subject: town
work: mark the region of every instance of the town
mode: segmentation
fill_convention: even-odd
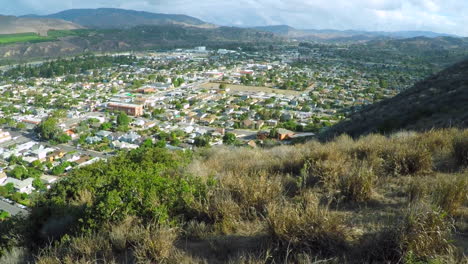
[[[26,65],[11,66],[4,69],[0,103],[0,196],[4,197],[0,203],[17,205],[16,213],[26,209],[32,196],[48,188],[74,168],[91,164],[117,154],[121,151],[135,149],[144,144],[153,144],[175,150],[182,150],[220,145],[255,147],[269,147],[281,144],[292,144],[314,136],[363,106],[394,95],[402,88],[388,85],[391,80],[379,79],[346,62],[336,63],[335,53],[312,47],[282,47],[277,50],[250,52],[222,49],[208,51],[205,46],[187,50],[179,49],[171,51],[79,56],[72,59],[62,59]],[[393,76],[385,72],[382,76]]]

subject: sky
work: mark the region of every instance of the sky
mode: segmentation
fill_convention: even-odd
[[[0,0],[0,14],[9,15],[42,14],[48,14],[74,8],[88,8],[109,7],[130,9],[161,13],[184,14],[193,16],[208,22],[220,25],[241,26],[288,25],[303,29],[347,29],[377,31],[391,31],[424,30],[468,36],[468,0],[238,0],[234,1],[224,0]]]

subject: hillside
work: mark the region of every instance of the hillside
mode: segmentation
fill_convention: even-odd
[[[346,133],[352,136],[357,136],[374,132],[381,132],[386,133],[398,130],[416,130],[421,131],[436,128],[459,127],[468,127],[468,60],[465,60],[423,81],[418,83],[413,87],[401,93],[393,98],[365,107],[360,111],[352,115],[349,119],[338,124],[331,128],[327,133],[329,135],[337,135],[342,133]]]
[[[162,14],[139,11],[108,8],[100,8],[98,9],[75,9],[67,10],[54,14],[43,16],[47,18],[60,19],[68,21],[91,28],[114,28],[119,29],[130,28],[142,25],[156,25],[175,24],[200,27],[214,27],[199,19],[185,15],[171,14]]]
[[[149,144],[127,153],[122,153],[106,162],[100,162],[74,170],[65,178],[37,198],[29,216],[12,218],[0,222],[0,263],[216,263],[251,264],[285,263],[466,263],[468,220],[468,177],[462,166],[468,166],[468,130],[436,130],[422,134],[398,134],[391,137],[372,135],[356,140],[344,136],[328,143],[309,142],[308,144],[261,149],[225,147],[199,150],[195,152],[173,152]]]
[[[69,56],[89,52],[104,52],[138,50],[159,49],[168,49],[185,47],[189,48],[198,45],[202,45],[215,48],[228,47],[236,48],[240,46],[246,46],[251,48],[263,43],[279,42],[283,40],[270,33],[261,32],[249,29],[225,27],[213,28],[204,28],[188,27],[177,25],[158,25],[154,26],[140,26],[130,29],[83,30],[73,36],[61,38],[57,41],[37,43],[21,43],[13,45],[4,46],[0,46],[0,59],[23,60],[34,58]]]
[[[81,26],[71,22],[58,19],[44,18],[20,18],[12,16],[0,16],[0,34],[8,34],[31,33],[36,33],[42,35],[46,35],[48,30],[70,30],[84,28]]]

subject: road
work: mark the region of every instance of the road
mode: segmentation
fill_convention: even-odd
[[[79,149],[76,147],[68,144],[52,145],[47,142],[40,141],[36,139],[33,139],[33,133],[29,133],[26,131],[17,131],[9,129],[2,129],[9,132],[13,138],[13,140],[0,144],[0,147],[7,147],[14,144],[21,144],[26,142],[35,141],[39,143],[48,147],[56,148],[58,147],[62,149],[63,151],[68,152],[76,151],[76,152],[93,157],[106,158],[107,156],[103,153],[95,151]]]
[[[10,213],[11,216],[21,214],[27,215],[28,213],[28,211],[20,208],[16,206],[10,204],[1,200],[0,201],[0,210],[6,211],[6,212]]]

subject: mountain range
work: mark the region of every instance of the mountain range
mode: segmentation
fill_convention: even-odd
[[[297,29],[287,25],[276,25],[272,26],[254,27],[254,29],[262,31],[274,33],[281,36],[294,39],[302,40],[325,41],[363,41],[389,39],[399,39],[419,37],[426,37],[430,38],[441,37],[458,37],[450,34],[437,33],[429,31],[398,31],[394,32],[374,31],[376,32],[368,31],[346,30],[336,30],[326,29],[322,30],[312,29]]]
[[[121,9],[109,8],[101,8],[97,9],[76,9],[66,10],[58,13],[43,16],[29,15],[24,17],[59,19],[72,22],[89,28],[116,28],[121,29],[126,28],[130,28],[141,25],[157,25],[174,24],[199,27],[215,27],[199,19],[187,15],[171,14],[163,14]]]
[[[8,31],[4,30],[0,32],[0,34],[13,33],[23,33],[29,29],[33,32],[43,31],[48,28],[43,26],[38,29],[31,25],[35,25],[51,24],[56,26],[55,28],[50,25],[50,29],[60,28],[71,29],[78,27],[82,27],[98,29],[126,29],[143,25],[176,25],[205,28],[214,28],[218,26],[203,21],[197,18],[185,15],[177,14],[164,14],[130,10],[110,8],[101,8],[97,9],[72,9],[53,14],[40,16],[38,15],[28,15],[18,18],[8,17],[18,21],[13,25],[4,19],[0,20],[0,29],[8,28]],[[354,42],[387,39],[396,39],[418,37],[420,36],[433,38],[434,37],[448,36],[457,37],[453,35],[437,33],[428,31],[409,31],[387,32],[379,31],[375,32],[351,30],[327,30],[305,29],[298,29],[285,25],[277,25],[273,26],[253,27],[248,29],[272,33],[289,39],[323,41],[349,41]],[[21,26],[25,24],[28,26]]]

